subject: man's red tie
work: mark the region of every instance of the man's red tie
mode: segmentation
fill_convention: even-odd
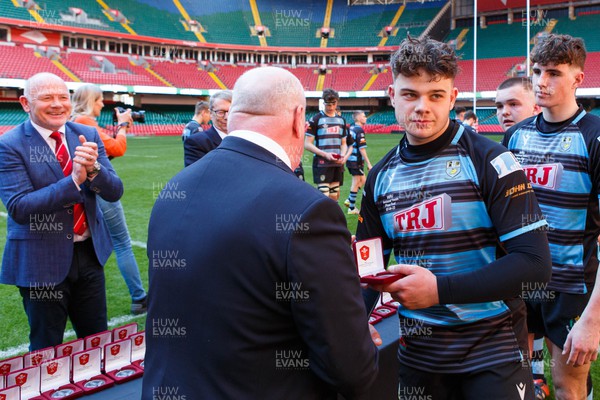
[[[63,142],[60,132],[54,132],[49,136],[54,139],[56,143],[55,148],[55,152],[57,159],[61,166],[64,176],[70,176],[73,167],[71,158],[67,149]],[[84,208],[82,203],[76,203],[73,208],[74,220],[74,232],[79,235],[81,235],[87,230],[87,225]]]

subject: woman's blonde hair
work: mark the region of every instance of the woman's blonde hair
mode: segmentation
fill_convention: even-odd
[[[74,119],[79,116],[92,116],[94,104],[100,98],[102,98],[102,90],[97,86],[93,84],[85,84],[77,89],[73,94],[72,99],[73,106],[72,119]]]

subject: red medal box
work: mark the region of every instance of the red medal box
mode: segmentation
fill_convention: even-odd
[[[101,373],[101,355],[102,351],[100,347],[96,347],[91,349],[76,353],[71,356],[72,362],[72,380],[76,386],[83,390],[84,394],[90,394],[110,387],[114,385],[114,381]]]
[[[383,318],[387,318],[396,314],[396,309],[390,307],[384,306],[380,306],[373,311],[373,315],[374,314]]]
[[[16,385],[20,386],[22,400],[27,400],[40,395],[40,366],[34,366],[15,371],[7,376],[7,386],[11,386]]]
[[[400,305],[399,301],[393,300],[385,303],[384,304],[385,306],[391,308],[397,309]]]
[[[390,293],[384,292],[382,295],[381,301],[382,305],[395,309],[396,309],[401,305],[398,301],[393,299]]]
[[[55,358],[55,351],[54,347],[50,347],[46,348],[37,350],[27,353],[23,356],[24,362],[24,368],[40,365],[44,360],[45,361]]]
[[[55,346],[55,353],[56,353],[55,357],[58,358],[65,356],[70,356],[73,354],[84,350],[84,339],[76,339],[76,340],[59,345]]]
[[[70,399],[74,399],[83,395],[83,390],[75,385],[70,383],[71,365],[71,356],[64,356],[43,362],[40,367],[41,371],[41,377],[40,390],[44,399],[51,400],[57,398]]]
[[[137,378],[143,374],[143,370],[131,364],[131,349],[132,341],[129,339],[125,339],[105,345],[105,374],[118,383],[122,383]]]
[[[11,386],[3,389],[0,389],[0,400],[21,400],[21,393],[20,386],[16,385],[15,386]]]
[[[377,237],[371,239],[355,242],[353,246],[357,266],[360,277],[360,282],[371,284],[388,284],[403,277],[405,275],[390,273],[385,270],[381,238]]]
[[[381,321],[382,321],[382,317],[381,317],[377,315],[371,314],[369,317],[369,324],[374,325]]]
[[[123,340],[130,337],[132,335],[136,333],[138,329],[138,327],[137,323],[131,323],[126,325],[113,329],[113,335],[112,340],[115,341],[119,340]]]
[[[85,350],[90,349],[96,347],[100,347],[102,352],[102,360],[104,356],[103,350],[105,345],[111,342],[112,338],[112,331],[105,331],[96,334],[85,337]]]
[[[139,368],[143,370],[144,368],[144,360],[146,347],[145,340],[145,331],[143,331],[130,336],[131,343],[131,358],[132,364]]]
[[[1,360],[0,363],[0,375],[1,379],[0,380],[4,381],[4,377],[10,373],[24,368],[24,361],[22,356],[17,356],[19,357],[14,357],[9,359]]]

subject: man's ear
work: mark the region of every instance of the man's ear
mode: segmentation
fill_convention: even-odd
[[[455,87],[454,87],[451,92],[450,97],[451,102],[450,106],[450,110],[452,110],[454,107],[458,94],[459,90]]]
[[[391,104],[393,107],[394,105],[395,90],[393,85],[389,85],[387,90],[389,98],[390,98]]]
[[[22,106],[23,110],[28,113],[30,112],[30,108],[28,99],[23,95],[19,97],[19,101]]]
[[[583,71],[579,71],[579,72],[575,74],[575,84],[574,88],[576,89],[582,85],[584,77],[584,73]]]
[[[293,134],[295,138],[304,138],[306,124],[305,117],[305,113],[304,106],[300,105],[293,111]]]

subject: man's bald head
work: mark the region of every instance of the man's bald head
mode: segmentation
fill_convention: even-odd
[[[288,71],[281,68],[273,67],[263,67],[250,70],[243,74],[236,82],[233,91],[233,100],[229,115],[236,113],[244,113],[254,115],[276,115],[284,111],[289,111],[300,105],[305,106],[305,99],[303,87],[298,79]]]
[[[261,67],[247,71],[236,81],[233,91],[233,97],[229,113],[228,124],[228,131],[241,130],[250,130],[271,138],[280,144],[288,154],[293,165],[297,165],[303,152],[306,101],[303,88],[299,80],[287,70],[275,67]]]
[[[64,88],[66,89],[66,85],[63,79],[54,74],[46,72],[42,72],[32,76],[25,82],[24,93],[23,95],[28,99],[31,100],[35,98],[41,87],[48,87],[52,86]]]

